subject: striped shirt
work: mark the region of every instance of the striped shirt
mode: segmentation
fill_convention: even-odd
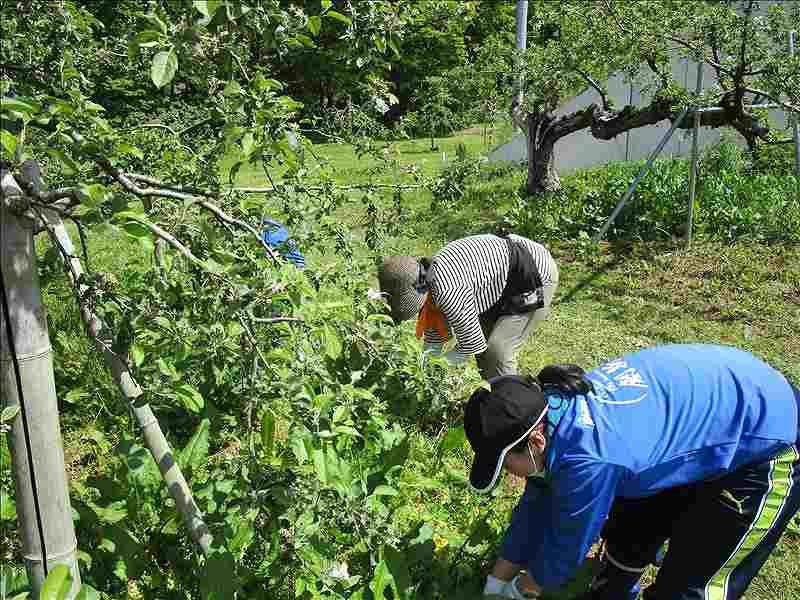
[[[464,355],[484,353],[487,348],[487,341],[482,330],[479,317],[499,301],[506,285],[509,269],[510,257],[506,240],[497,236],[485,234],[471,236],[449,243],[433,257],[426,277],[433,301],[441,310],[445,316],[450,333],[455,335],[457,342],[456,352]],[[521,243],[531,254],[540,274],[544,286],[551,285],[558,282],[558,269],[550,253],[544,246],[521,236],[511,235],[511,239]],[[425,344],[437,346],[444,342],[434,330],[425,330]],[[538,302],[538,298],[535,292],[527,299],[528,303]]]

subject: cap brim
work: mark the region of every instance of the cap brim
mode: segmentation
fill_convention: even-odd
[[[399,322],[416,318],[424,301],[424,294],[421,294],[414,289],[410,289],[399,293],[389,293],[389,300],[392,317]]]
[[[470,474],[470,483],[476,492],[484,494],[490,492],[496,484],[502,470],[503,462],[508,451],[519,443],[528,436],[533,429],[539,424],[547,411],[546,408],[533,425],[532,425],[519,437],[498,452],[494,453],[488,453],[476,454],[473,462]]]

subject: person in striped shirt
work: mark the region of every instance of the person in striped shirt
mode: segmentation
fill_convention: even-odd
[[[454,336],[457,344],[446,356],[452,364],[461,364],[474,354],[482,376],[487,379],[517,372],[517,352],[539,323],[548,317],[551,303],[558,284],[559,272],[553,257],[543,245],[520,236],[483,234],[466,237],[449,243],[429,260],[406,256],[389,256],[382,259],[378,272],[381,291],[387,298],[391,313],[396,322],[417,318],[417,336],[424,337],[425,349],[438,354],[450,338]]]

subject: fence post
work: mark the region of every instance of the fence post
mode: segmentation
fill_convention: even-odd
[[[800,180],[800,117],[796,113],[792,115],[793,127],[793,135],[795,151],[795,175],[798,180]],[[795,55],[795,40],[796,30],[789,31],[789,54],[793,59]]]
[[[702,89],[703,73],[703,62],[702,58],[698,56],[697,74],[693,118],[692,145],[691,152],[691,163],[689,177],[689,189],[687,209],[686,242],[687,246],[691,245],[692,241],[693,218],[699,153],[698,148],[699,129],[701,120],[701,113],[697,111],[700,107],[699,100]]]
[[[524,91],[523,53],[525,52],[527,44],[527,28],[528,0],[517,0],[516,7],[516,29],[515,44],[517,55],[515,63],[515,74],[511,113],[512,119],[515,129],[524,130],[520,123],[522,121],[519,117],[522,112],[522,105],[524,97]]]
[[[58,564],[65,564],[72,574],[72,587],[68,598],[74,598],[81,586],[77,558],[77,544],[70,503],[54,378],[51,347],[47,328],[46,313],[41,297],[33,233],[34,222],[26,217],[16,215],[10,210],[11,196],[22,196],[22,192],[10,172],[0,172],[0,309],[0,396],[6,406],[19,406],[20,410],[12,425],[10,440],[18,516],[23,557],[34,598],[38,598],[48,571]]]

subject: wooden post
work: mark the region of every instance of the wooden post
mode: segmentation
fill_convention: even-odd
[[[77,545],[70,504],[52,362],[52,351],[49,339],[45,310],[41,297],[33,233],[34,221],[10,211],[11,196],[21,196],[22,192],[9,172],[0,172],[0,268],[2,275],[0,305],[0,397],[5,406],[20,406],[20,412],[13,422],[10,440],[17,507],[23,558],[33,592],[33,598],[37,598],[48,571],[59,563],[69,567],[72,577],[72,587],[68,598],[72,599],[81,587],[77,559]]]

